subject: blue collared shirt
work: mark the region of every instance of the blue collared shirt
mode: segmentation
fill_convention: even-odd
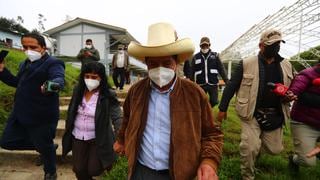
[[[139,162],[144,165],[152,169],[156,170],[160,170],[169,169],[169,162],[170,140],[171,129],[170,110],[170,94],[176,82],[176,78],[173,84],[166,92],[161,92],[151,84],[151,88],[152,86],[149,102],[148,113],[146,125],[145,129],[143,133],[140,151],[138,158]]]

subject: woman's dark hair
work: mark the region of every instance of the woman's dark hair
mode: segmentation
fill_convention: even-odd
[[[43,36],[37,33],[28,33],[23,35],[22,34],[21,40],[24,38],[29,37],[37,40],[39,45],[44,48],[46,48],[46,44],[45,40]]]
[[[84,79],[84,75],[87,73],[91,73],[98,74],[101,79],[100,82],[99,89],[100,95],[104,95],[108,96],[109,95],[109,91],[110,85],[108,84],[104,65],[98,62],[92,61],[93,62],[84,63],[82,66],[81,72],[79,76],[78,90],[79,90],[78,95],[81,97],[85,96],[84,95],[85,90],[87,90],[87,88]],[[77,104],[77,106],[81,103],[82,99],[83,98],[78,98],[80,102],[76,102]]]

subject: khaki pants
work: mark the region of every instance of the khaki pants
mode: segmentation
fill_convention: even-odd
[[[293,139],[294,149],[295,154],[294,157],[294,162],[300,165],[307,166],[315,166],[316,164],[316,156],[309,158],[306,157],[306,154],[312,150],[316,145],[317,138],[320,137],[320,130],[307,125],[306,124],[294,121],[291,121],[291,130]]]
[[[283,129],[281,128],[271,131],[262,131],[259,126],[255,118],[249,120],[241,120],[241,140],[240,145],[241,167],[241,172],[243,180],[251,180],[255,178],[254,170],[256,158],[261,151],[271,154],[279,154],[283,149],[282,139],[283,137]]]

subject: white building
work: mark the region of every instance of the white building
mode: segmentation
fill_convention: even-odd
[[[76,18],[57,27],[50,29],[44,33],[47,34],[55,39],[56,39],[56,46],[57,44],[55,55],[60,56],[71,56],[75,57],[78,53],[80,49],[84,48],[85,43],[86,39],[92,39],[94,47],[98,50],[100,55],[101,61],[103,63],[108,67],[112,60],[112,54],[116,52],[118,44],[123,44],[127,46],[131,41],[136,41],[134,37],[125,29],[123,28],[101,23],[85,19],[80,18]],[[137,68],[139,70],[146,71],[146,67],[143,63],[142,66],[138,66],[134,65],[136,60],[130,57],[131,65],[132,65],[131,69]],[[107,74],[108,72],[109,68],[107,68]]]
[[[20,49],[22,49],[21,40],[21,34],[17,32],[10,31],[2,28],[0,28],[0,44],[5,45],[5,46]]]

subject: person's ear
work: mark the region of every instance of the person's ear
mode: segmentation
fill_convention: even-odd
[[[259,48],[261,51],[265,51],[264,50],[265,47],[263,43],[259,43]]]

